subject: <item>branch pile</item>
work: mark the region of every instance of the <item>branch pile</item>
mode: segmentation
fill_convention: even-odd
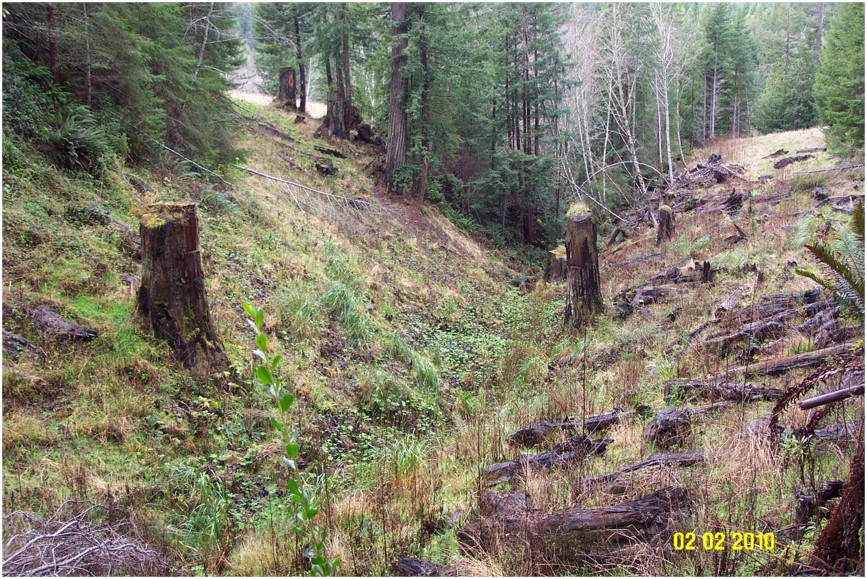
[[[13,535],[5,542],[2,570],[4,576],[98,576],[127,575],[150,576],[167,574],[169,565],[162,555],[139,539],[135,526],[128,520],[112,521],[112,509],[99,505],[92,505],[71,515],[67,512],[76,508],[76,502],[66,502],[49,518],[41,520],[33,513],[16,511],[3,518],[4,529],[8,532],[11,526],[29,525],[29,530]]]

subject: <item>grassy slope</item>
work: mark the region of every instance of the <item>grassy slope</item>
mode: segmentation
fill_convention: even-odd
[[[713,372],[726,362],[695,350],[664,354],[661,349],[706,318],[728,292],[740,290],[746,303],[770,292],[811,287],[783,269],[787,260],[804,258],[797,244],[785,242],[792,212],[809,209],[809,191],[798,192],[748,221],[749,242],[730,248],[722,243],[731,228],[709,214],[680,217],[676,237],[659,257],[628,268],[617,263],[651,252],[652,230],[631,237],[637,241],[601,258],[605,296],[694,258],[727,267],[713,286],[681,294],[619,323],[610,312],[586,335],[561,334],[562,288],[541,286],[526,296],[514,289],[525,276],[467,237],[436,212],[372,194],[376,187],[364,169],[372,152],[361,144],[331,143],[350,158],[336,161],[338,177],[319,177],[309,157],[312,127],[274,110],[245,104],[242,112],[270,122],[299,139],[288,148],[277,139],[246,129],[239,133],[253,169],[374,203],[374,211],[352,211],[232,168],[236,189],[224,190],[193,179],[179,179],[157,167],[134,170],[149,183],[150,192],[138,193],[120,166],[103,185],[56,171],[20,143],[20,155],[7,148],[4,187],[4,304],[46,304],[102,333],[93,343],[69,345],[40,335],[25,318],[5,316],[4,327],[39,343],[43,352],[5,363],[3,391],[4,509],[48,510],[62,499],[120,497],[149,540],[165,549],[181,572],[264,574],[300,572],[297,546],[288,531],[291,506],[281,495],[280,451],[267,424],[268,404],[250,379],[249,334],[239,303],[251,299],[267,308],[267,324],[287,357],[283,367],[301,399],[295,410],[302,435],[302,464],[326,465],[326,473],[310,480],[328,501],[322,519],[331,527],[329,546],[348,574],[383,574],[398,555],[413,554],[456,565],[465,574],[530,573],[518,554],[474,558],[458,553],[454,530],[442,519],[473,510],[480,468],[516,454],[504,441],[516,428],[538,419],[597,412],[642,403],[661,408],[663,380]],[[138,264],[125,252],[117,229],[100,214],[137,228],[137,216],[148,201],[184,198],[200,202],[203,253],[211,308],[235,368],[222,385],[194,384],[175,368],[165,347],[149,339],[132,318],[133,295],[122,276],[138,274]],[[749,421],[770,411],[767,403],[714,415],[694,429],[695,446],[709,450],[710,464],[687,471],[637,475],[625,495],[578,497],[593,504],[624,501],[675,480],[704,499],[692,526],[698,530],[720,526],[751,530],[757,516],[779,529],[790,521],[799,474],[796,460],[781,461],[758,439],[739,435]],[[582,475],[603,472],[650,454],[638,421],[617,427],[609,454],[572,471],[531,478],[526,485],[536,508],[571,505],[571,484]],[[709,554],[668,564],[651,558],[636,570],[677,574],[726,570]],[[813,452],[810,464],[818,481],[845,477],[847,445],[831,452]],[[604,351],[604,363],[571,370],[548,365],[560,355]],[[743,162],[780,147],[756,140],[760,151],[724,150],[726,162]],[[785,147],[817,146],[818,132],[787,133]],[[729,571],[749,572],[766,559],[739,558]],[[839,176],[826,183],[833,189],[852,188],[851,176]],[[765,283],[754,285],[755,274],[739,268],[754,263],[765,272]],[[786,187],[785,174],[765,187]],[[753,179],[768,169],[749,166]],[[847,417],[861,410],[860,403],[847,407]]]

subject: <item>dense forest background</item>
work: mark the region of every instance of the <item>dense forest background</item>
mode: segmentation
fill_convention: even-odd
[[[307,101],[326,102],[331,135],[347,138],[363,122],[387,144],[385,167],[389,191],[438,203],[455,222],[498,243],[550,249],[563,235],[564,198],[576,194],[590,201],[600,219],[644,196],[664,179],[671,180],[693,147],[717,138],[828,125],[832,147],[850,155],[863,149],[863,5],[824,3],[662,4],[217,4],[68,4],[13,4],[4,8],[4,131],[37,138],[60,162],[98,173],[108,157],[117,155],[133,162],[175,149],[214,171],[242,154],[230,145],[231,111],[223,92],[230,87],[227,77],[251,49],[267,90],[276,95],[279,70],[291,67],[300,98],[288,104],[305,110]]]

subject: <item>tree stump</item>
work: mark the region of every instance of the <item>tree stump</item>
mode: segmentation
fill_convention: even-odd
[[[152,205],[141,218],[142,264],[142,280],[138,295],[138,308],[141,315],[157,337],[168,342],[177,360],[197,379],[206,380],[212,373],[224,370],[228,365],[228,359],[211,320],[206,298],[198,239],[198,228],[195,204],[166,203]]]
[[[296,86],[296,77],[295,70],[290,67],[282,67],[279,72],[278,92],[277,97],[279,102],[295,110],[297,93]]]
[[[548,283],[558,283],[566,279],[566,272],[565,248],[562,246],[548,252],[548,257],[544,274],[544,281]]]
[[[568,218],[567,223],[566,254],[567,288],[565,315],[565,323],[571,323],[576,327],[581,327],[588,323],[596,313],[601,312],[603,308],[596,242],[596,227],[590,214],[582,214]]]
[[[667,205],[662,205],[659,209],[657,236],[656,245],[659,246],[664,241],[670,240],[673,236],[675,231],[675,218],[673,210]]]

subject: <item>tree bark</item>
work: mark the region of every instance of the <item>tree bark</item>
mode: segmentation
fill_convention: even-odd
[[[590,213],[569,218],[567,224],[566,254],[567,278],[567,288],[565,322],[580,328],[585,325],[598,313],[603,309],[596,242],[596,227]]]
[[[407,144],[407,116],[403,100],[404,85],[402,75],[402,70],[408,60],[404,52],[407,46],[405,35],[408,30],[408,22],[406,18],[407,3],[394,1],[391,5],[392,31],[392,68],[389,107],[389,118],[386,157],[386,174],[389,192],[395,192],[394,174],[395,170],[406,162]]]
[[[198,238],[198,229],[195,204],[153,204],[141,219],[142,261],[142,281],[138,296],[138,310],[145,322],[153,331],[156,337],[168,341],[176,359],[197,379],[205,380],[214,373],[226,370],[229,362],[211,319],[206,297]]]
[[[306,72],[303,59],[300,29],[300,20],[297,14],[294,17],[294,27],[296,51],[296,58],[299,71],[300,107],[299,105],[299,111],[306,114],[306,94],[307,90],[306,81]]]
[[[419,6],[419,19],[420,23],[419,38],[420,62],[422,70],[422,91],[421,95],[422,117],[422,124],[421,128],[422,136],[421,142],[422,156],[422,168],[417,187],[416,195],[420,204],[424,203],[428,185],[429,173],[430,125],[431,116],[430,105],[430,72],[428,62],[428,40],[426,35],[424,19],[425,13],[424,3]]]
[[[47,18],[49,41],[49,69],[56,84],[60,82],[59,59],[59,44],[57,34],[57,6],[52,4],[47,4]]]
[[[341,20],[342,24],[341,39],[341,46],[343,87],[342,92],[343,101],[344,127],[347,133],[344,138],[348,138],[348,133],[355,123],[353,121],[353,112],[351,88],[349,36],[347,17],[347,5],[344,1],[341,6]]]
[[[296,98],[297,94],[296,85],[296,76],[295,69],[290,67],[282,67],[279,72],[279,79],[277,99],[280,103],[293,109],[296,109]]]
[[[211,27],[211,18],[213,14],[214,6],[214,1],[209,4],[208,14],[205,18],[205,28],[202,41],[197,52],[197,60],[194,72],[194,78],[197,78],[203,61]]]

